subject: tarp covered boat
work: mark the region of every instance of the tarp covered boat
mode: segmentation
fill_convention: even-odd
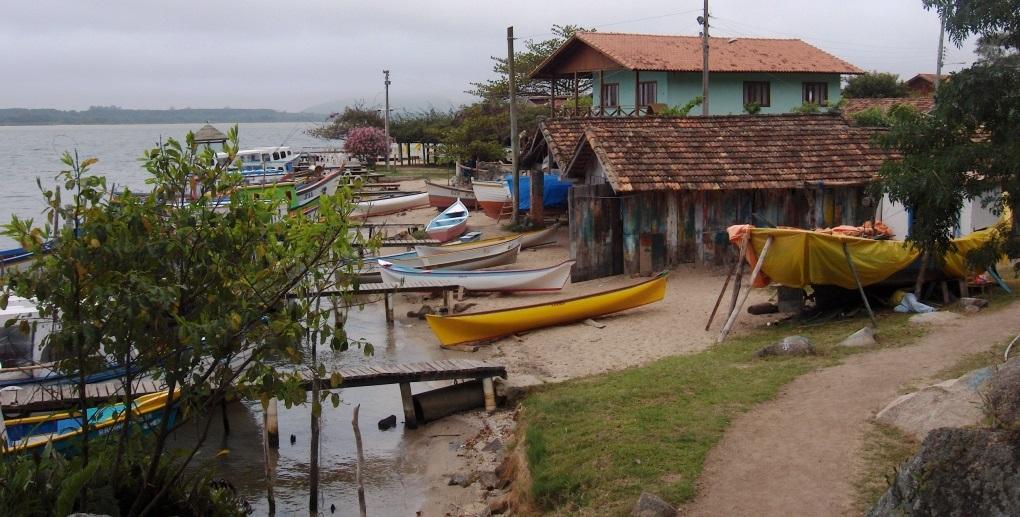
[[[762,267],[762,272],[755,281],[755,287],[764,287],[773,282],[789,287],[801,288],[811,285],[832,285],[855,290],[857,286],[842,247],[845,243],[863,286],[881,283],[920,260],[920,253],[902,241],[868,239],[806,230],[779,228],[755,228],[749,225],[735,225],[728,228],[731,242],[738,246],[742,239],[750,238],[746,253],[749,264],[753,266],[769,238],[774,239]],[[984,245],[994,237],[994,229],[984,229],[954,240],[955,250],[945,256],[941,269],[945,277],[961,279],[981,271],[969,271],[966,262],[967,253]]]
[[[472,291],[529,292],[555,291],[563,288],[569,278],[571,268],[575,261],[569,260],[557,265],[545,268],[522,270],[474,271],[438,270],[425,270],[394,265],[380,260],[381,267],[380,271],[383,281],[400,284],[413,281],[443,280],[446,285],[457,285]]]
[[[428,236],[441,242],[447,242],[459,236],[465,232],[467,228],[467,221],[469,213],[467,208],[459,199],[430,221],[426,226],[425,231]]]
[[[448,316],[427,315],[427,322],[444,347],[498,338],[524,331],[580,321],[637,307],[663,300],[668,276],[661,274],[654,278],[632,286],[564,300],[514,308]]]

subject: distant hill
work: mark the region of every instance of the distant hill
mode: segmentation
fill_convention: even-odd
[[[202,109],[187,108],[183,109],[149,110],[125,109],[114,106],[94,106],[84,111],[69,110],[13,108],[0,109],[0,126],[37,125],[159,124],[164,123],[243,123],[266,122],[321,122],[327,115],[307,112],[295,113],[282,112],[269,109],[234,109],[230,108]]]

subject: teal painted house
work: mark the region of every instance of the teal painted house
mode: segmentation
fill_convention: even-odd
[[[552,93],[578,96],[577,85],[580,79],[592,79],[593,115],[636,115],[649,113],[668,106],[681,106],[702,94],[702,37],[586,32],[579,32],[573,36],[530,75],[535,78],[572,80],[573,91]],[[750,103],[759,106],[761,113],[787,113],[806,102],[830,106],[841,99],[841,76],[864,73],[859,68],[800,40],[793,39],[729,38],[709,38],[709,106],[711,115],[742,114]],[[691,114],[701,114],[701,109],[694,109]]]

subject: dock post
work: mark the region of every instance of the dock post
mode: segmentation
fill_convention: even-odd
[[[409,382],[398,383],[399,385],[406,427],[413,429],[417,427],[417,419],[415,414],[411,391]]]
[[[452,294],[451,290],[447,288],[443,290],[443,307],[448,313],[452,312]]]
[[[279,434],[278,411],[278,402],[276,398],[270,398],[266,410],[266,426],[268,443],[271,448],[278,449],[279,447]]]
[[[394,301],[392,298],[392,293],[386,292],[384,296],[385,314],[387,323],[394,323],[394,307],[393,309]]]
[[[484,398],[485,410],[489,413],[495,412],[496,408],[495,396],[493,382],[491,377],[482,378],[482,383]]]

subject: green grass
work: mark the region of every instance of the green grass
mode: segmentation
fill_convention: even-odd
[[[919,447],[920,443],[894,427],[872,421],[866,434],[861,458],[863,463],[862,471],[854,482],[855,495],[854,514],[865,515],[888,488],[889,482],[895,475],[895,469],[913,455]]]
[[[775,396],[782,385],[813,369],[837,363],[841,357],[861,351],[834,346],[843,338],[868,323],[865,318],[813,326],[782,326],[764,329],[696,354],[665,358],[648,365],[545,387],[524,400],[521,420],[532,483],[532,503],[542,511],[558,513],[625,514],[642,490],[650,490],[675,505],[691,500],[707,454],[737,415]],[[753,358],[754,350],[793,333],[809,337],[820,351],[819,356],[762,360]],[[889,314],[879,316],[881,347],[907,344],[923,333],[922,329],[905,325],[907,315]]]
[[[377,168],[377,172],[385,174],[387,178],[418,178],[441,177],[450,177],[454,175],[455,171],[453,168],[437,167],[407,166],[396,166],[392,171],[387,171],[381,166]]]

